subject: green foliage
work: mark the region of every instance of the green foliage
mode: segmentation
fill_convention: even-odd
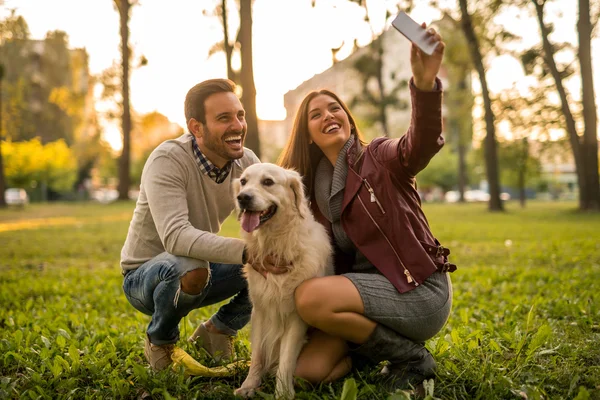
[[[21,140],[29,140],[39,136],[44,143],[63,139],[70,145],[75,139],[75,130],[83,117],[85,96],[88,89],[87,83],[78,82],[81,76],[87,76],[87,54],[85,64],[74,67],[72,57],[86,50],[70,51],[66,33],[61,31],[49,31],[44,40],[30,40],[26,21],[13,10],[5,19],[0,21],[0,57],[5,65],[5,76],[2,93],[3,113],[2,121],[5,137],[14,141]]]
[[[501,180],[505,186],[511,187],[516,189],[520,188],[521,183],[530,188],[537,187],[541,174],[542,168],[539,154],[536,154],[531,151],[527,138],[519,140],[507,141],[499,142],[498,150],[499,158],[499,165],[501,173]],[[522,175],[523,182],[520,181]]]
[[[7,139],[16,140],[23,137],[33,137],[35,130],[32,114],[27,101],[29,94],[30,88],[26,80],[21,77],[13,83],[5,79],[2,83],[2,109],[2,132],[3,138]]]
[[[25,40],[29,38],[30,34],[29,28],[27,23],[23,17],[16,14],[16,10],[12,8],[10,14],[4,20],[0,21],[0,44],[3,44],[8,41]]]
[[[600,397],[600,329],[597,324],[600,319],[600,259],[597,240],[598,215],[574,213],[575,203],[533,203],[525,210],[513,208],[509,202],[506,214],[489,214],[484,205],[426,204],[424,208],[436,236],[452,250],[452,259],[460,268],[451,275],[454,288],[453,310],[446,327],[427,344],[439,364],[434,389],[429,386],[428,399],[591,399]],[[227,380],[188,378],[171,372],[153,373],[147,367],[143,354],[143,335],[150,318],[132,309],[123,295],[118,259],[134,206],[128,202],[108,205],[78,204],[32,205],[26,212],[0,209],[0,398],[66,399],[71,398],[172,398],[233,399],[232,392],[245,378],[246,370]],[[297,399],[412,399],[408,391],[388,396],[377,383],[378,369],[366,368],[332,384],[299,386]],[[193,311],[181,324],[181,346],[205,363],[207,357],[184,341],[201,320],[208,318],[219,306]],[[235,347],[243,357],[248,357],[248,329],[244,329]],[[240,225],[232,218],[224,224],[222,235],[236,236]],[[258,398],[272,398],[274,379],[267,379]]]
[[[355,379],[351,378],[344,380],[344,383],[340,400],[354,400],[357,398],[358,392],[357,385]]]
[[[44,183],[49,189],[59,192],[70,191],[75,180],[77,164],[70,148],[61,140],[43,145],[39,139],[35,139],[25,142],[3,142],[1,146],[6,178],[9,187],[31,188]]]
[[[445,191],[448,191],[457,186],[458,182],[458,158],[456,153],[451,151],[449,148],[443,148],[430,162],[426,168],[417,175],[418,189],[429,189],[437,186],[441,188]]]

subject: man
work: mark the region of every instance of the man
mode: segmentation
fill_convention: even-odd
[[[217,236],[220,226],[234,208],[233,194],[231,184],[246,167],[260,161],[252,151],[243,147],[247,129],[244,110],[234,91],[235,83],[225,79],[214,79],[199,83],[187,92],[184,106],[186,121],[189,132],[176,139],[165,141],[156,148],[147,160],[142,173],[140,193],[121,255],[121,265],[124,277],[123,289],[128,300],[136,309],[152,317],[147,330],[144,353],[153,370],[162,370],[171,364],[171,354],[179,337],[179,321],[192,310],[219,302],[233,296],[229,303],[221,307],[210,319],[199,326],[188,340],[200,339],[207,352],[217,360],[233,358],[233,336],[250,320],[251,306],[241,265],[247,261],[243,242],[239,239]]]

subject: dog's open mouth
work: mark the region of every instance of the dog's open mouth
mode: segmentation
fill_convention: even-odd
[[[277,209],[277,205],[272,205],[267,209],[262,211],[242,210],[240,217],[241,225],[244,230],[249,233],[255,230],[275,215]]]

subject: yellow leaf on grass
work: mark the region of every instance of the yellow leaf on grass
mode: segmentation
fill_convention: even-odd
[[[173,361],[173,368],[177,370],[178,368],[183,367],[185,374],[193,376],[214,377],[223,377],[232,376],[242,368],[248,367],[250,363],[247,361],[238,361],[234,363],[231,363],[225,366],[213,367],[208,367],[201,364],[181,348],[176,347],[172,353],[171,358]]]

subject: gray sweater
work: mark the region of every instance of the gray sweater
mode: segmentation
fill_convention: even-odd
[[[210,262],[241,264],[244,245],[240,239],[221,237],[217,235],[223,222],[231,213],[235,206],[232,185],[233,180],[238,178],[246,167],[260,161],[250,149],[244,149],[244,156],[233,163],[231,172],[223,183],[219,184],[200,171],[192,149],[192,136],[188,133],[176,139],[165,141],[154,150],[148,159],[142,172],[140,192],[127,237],[121,252],[121,267],[126,270],[135,269],[145,262],[165,251],[173,255],[189,257]]]

